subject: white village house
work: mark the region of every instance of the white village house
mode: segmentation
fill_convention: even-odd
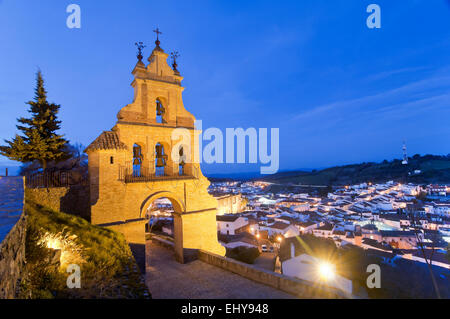
[[[246,230],[246,229],[248,225],[248,219],[245,217],[238,216],[234,214],[235,215],[218,215],[216,216],[217,224],[218,231],[222,234],[227,235],[234,235]]]

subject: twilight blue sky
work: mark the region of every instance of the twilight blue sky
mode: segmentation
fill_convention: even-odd
[[[406,140],[409,154],[450,154],[450,2],[446,0],[422,0],[394,1],[390,0],[276,1],[160,1],[44,0],[38,1],[0,0],[0,140],[11,138],[15,133],[16,118],[28,114],[25,102],[33,98],[36,69],[42,69],[51,101],[62,105],[60,118],[63,122],[62,131],[70,141],[88,144],[104,130],[110,129],[115,123],[118,110],[132,101],[131,71],[136,63],[134,41],[144,41],[148,46],[144,53],[146,60],[153,47],[155,25],[162,29],[161,46],[167,53],[175,49],[180,52],[179,67],[183,77],[185,107],[203,122],[203,127],[280,127],[280,169],[314,168],[365,161],[377,161],[401,157],[402,140]],[[66,28],[66,8],[71,2],[81,5],[82,29]],[[216,173],[259,170],[259,165],[223,165],[202,165],[206,173]],[[381,6],[381,29],[368,29],[366,8],[372,2]],[[7,165],[8,161],[0,157],[0,165]]]

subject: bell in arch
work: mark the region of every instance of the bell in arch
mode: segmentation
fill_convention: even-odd
[[[133,161],[133,165],[140,165],[141,164],[139,159],[136,157],[135,157]]]
[[[178,154],[180,156],[178,160],[179,163],[183,163],[183,166],[186,162],[186,154],[184,150],[184,147],[180,147],[180,151],[179,149]]]
[[[157,115],[160,116],[164,115],[165,110],[160,100],[157,100],[156,103],[157,104],[156,109],[157,111]]]
[[[141,155],[141,148],[140,146],[135,144],[133,147],[133,157],[135,158],[139,158]]]
[[[167,155],[164,154],[164,150],[162,145],[161,144],[157,144],[155,147],[156,153],[156,167],[164,167],[166,164]]]
[[[156,167],[163,167],[165,166],[164,159],[159,157],[157,158]]]

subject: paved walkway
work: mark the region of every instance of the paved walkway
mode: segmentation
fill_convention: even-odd
[[[172,251],[147,241],[146,250],[146,283],[154,299],[163,299],[167,298],[180,299],[252,299],[277,299],[294,298],[294,296],[250,280],[208,264],[198,260],[185,264],[181,264],[175,261]]]

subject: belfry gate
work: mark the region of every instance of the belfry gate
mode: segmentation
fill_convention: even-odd
[[[216,215],[217,201],[206,191],[210,183],[202,174],[199,163],[193,161],[193,151],[196,146],[194,142],[200,131],[194,128],[195,117],[183,107],[181,82],[183,78],[177,69],[176,60],[170,68],[167,62],[168,55],[162,49],[158,38],[146,66],[142,60],[142,46],[138,47],[138,61],[132,72],[134,79],[131,84],[135,92],[133,102],[122,108],[117,115],[118,120],[112,129],[101,133],[86,149],[89,159],[89,176],[92,223],[112,228],[122,232],[130,245],[145,246],[145,211],[154,200],[167,196],[174,208],[174,222],[175,252],[177,260],[184,262],[184,249],[201,249],[221,255],[225,255],[225,248],[219,244],[217,237]],[[189,139],[182,145],[174,136],[181,130]]]

